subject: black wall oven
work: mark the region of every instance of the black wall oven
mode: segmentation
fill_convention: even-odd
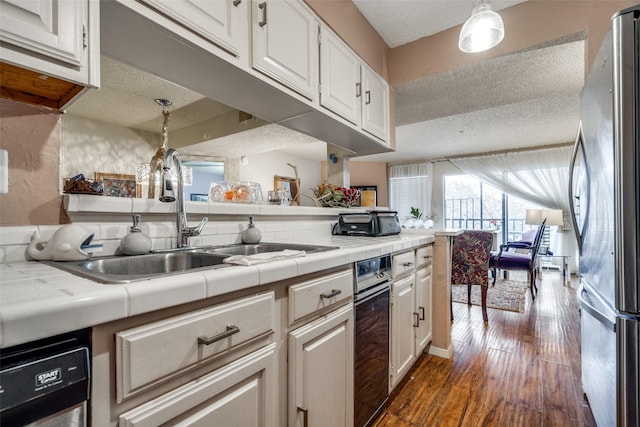
[[[389,382],[389,312],[391,272],[391,260],[389,255],[356,262],[355,297],[355,346],[354,375],[354,427],[361,427],[369,425],[378,414],[388,398]]]

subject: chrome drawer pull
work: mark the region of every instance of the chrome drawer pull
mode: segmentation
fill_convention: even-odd
[[[413,262],[405,262],[407,263],[403,263],[402,266],[405,267],[409,267],[413,266]]]
[[[420,312],[420,315],[419,320],[425,320],[425,308],[420,306],[419,308]]]
[[[308,427],[308,409],[305,408],[301,406],[297,406],[297,411],[302,412],[303,414],[303,425],[304,427]]]
[[[258,24],[260,27],[264,27],[267,23],[267,6],[266,2],[265,2],[258,4],[259,10],[260,8],[263,12],[263,16],[262,20],[258,22]]]
[[[242,0],[234,0],[233,2],[233,6],[238,7],[240,5],[241,1]]]
[[[338,295],[341,294],[342,291],[337,289],[332,289],[330,293],[326,294],[324,293],[320,294],[321,298],[329,299]]]
[[[418,328],[419,326],[419,319],[420,321],[419,314],[416,312],[413,313],[415,320],[413,327]]]
[[[240,332],[239,327],[232,325],[228,325],[225,331],[221,333],[209,338],[201,336],[202,337],[198,337],[198,344],[209,345],[213,343],[223,339]]]

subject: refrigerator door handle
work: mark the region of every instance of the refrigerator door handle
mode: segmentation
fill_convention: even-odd
[[[578,301],[580,308],[584,310],[601,323],[606,327],[614,332],[616,331],[616,322],[611,320],[608,316],[597,308],[592,302],[589,293],[585,288],[584,285],[581,285],[577,293]]]
[[[574,201],[574,170],[578,154],[581,148],[583,139],[582,123],[580,120],[573,151],[569,167],[569,186],[568,184],[569,200],[570,216],[575,236],[577,241],[579,253],[581,256],[582,252],[583,241],[581,231],[577,222]]]

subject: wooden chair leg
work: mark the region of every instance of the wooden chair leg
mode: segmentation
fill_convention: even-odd
[[[481,293],[482,313],[484,322],[488,322],[487,307],[486,308],[487,292],[487,286],[480,286],[481,288]]]

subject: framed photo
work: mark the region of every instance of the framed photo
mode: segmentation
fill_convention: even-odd
[[[377,207],[377,186],[373,185],[368,186],[351,186],[359,190],[359,199],[356,206],[365,207]]]
[[[274,179],[274,190],[284,190],[289,191],[291,198],[291,204],[299,205],[298,192],[299,191],[297,182],[295,178],[279,176],[275,174]]]
[[[112,173],[96,172],[95,177],[96,181],[102,181],[104,190],[103,192],[103,196],[134,198],[136,197],[136,184],[135,175],[117,174]]]

